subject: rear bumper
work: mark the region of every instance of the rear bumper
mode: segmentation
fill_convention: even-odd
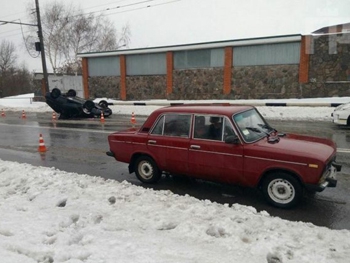
[[[305,184],[305,187],[308,191],[319,192],[323,191],[326,187],[336,187],[337,183],[336,174],[337,172],[341,171],[341,169],[342,165],[338,164],[335,162],[333,162],[331,166],[327,172],[321,179],[319,183],[320,184]]]

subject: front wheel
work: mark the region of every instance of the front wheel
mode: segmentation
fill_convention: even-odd
[[[76,91],[73,89],[69,89],[67,93],[67,96],[70,97],[75,97],[76,95]]]
[[[298,180],[292,176],[286,173],[279,172],[272,174],[268,175],[264,180],[262,185],[262,189],[264,196],[269,203],[277,207],[282,208],[290,208],[296,205],[300,200],[303,194],[302,187]]]
[[[141,182],[146,183],[154,183],[158,181],[161,177],[161,173],[153,159],[147,156],[141,156],[136,160],[135,165],[135,173],[137,177]]]
[[[61,91],[57,88],[53,88],[51,92],[51,98],[56,99],[61,95]]]

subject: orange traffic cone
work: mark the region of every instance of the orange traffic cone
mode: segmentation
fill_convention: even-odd
[[[52,117],[52,121],[56,121],[56,112],[53,112]]]
[[[46,152],[46,150],[47,150],[45,145],[44,142],[42,135],[43,134],[40,134],[39,139],[39,144],[38,151],[41,152]]]
[[[3,117],[7,116],[6,115],[3,109],[2,110],[1,116]]]
[[[132,113],[131,122],[133,125],[137,123],[136,122],[135,116],[133,111]]]
[[[101,112],[100,122],[105,122],[105,120],[103,112]]]
[[[26,119],[26,115],[24,109],[22,112],[22,117],[20,118],[25,119]]]

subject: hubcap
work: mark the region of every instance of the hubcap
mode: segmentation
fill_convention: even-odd
[[[270,197],[274,202],[279,203],[286,204],[290,202],[294,199],[295,195],[295,191],[294,187],[289,181],[282,179],[275,179],[270,182],[268,186],[268,193]]]
[[[139,168],[139,173],[142,178],[146,179],[150,179],[153,175],[153,169],[152,165],[148,162],[146,161],[142,161],[141,163],[140,161]]]

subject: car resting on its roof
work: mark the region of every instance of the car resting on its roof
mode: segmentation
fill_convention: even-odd
[[[105,118],[112,114],[112,110],[108,106],[108,101],[102,100],[98,103],[96,103],[91,100],[86,100],[77,96],[75,90],[71,89],[66,93],[62,93],[58,88],[54,88],[51,92],[49,92],[45,95],[46,103],[56,112],[60,114],[59,119],[82,118],[93,118],[100,117],[102,112]]]

